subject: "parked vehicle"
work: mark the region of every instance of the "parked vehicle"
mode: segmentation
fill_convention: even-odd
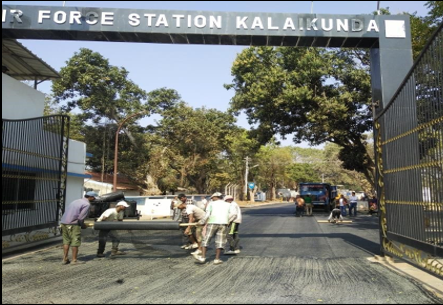
[[[292,196],[291,194],[291,190],[289,189],[277,189],[277,193],[282,200],[289,201]]]
[[[330,184],[326,183],[320,183],[311,182],[307,183],[299,183],[299,193],[304,199],[310,196],[312,200],[312,204],[316,207],[316,206],[323,207],[326,212],[328,212],[332,210],[334,203],[335,196],[336,190],[334,190]]]
[[[92,200],[88,218],[96,218],[100,217],[103,212],[110,208],[113,208],[120,201],[124,201],[128,203],[129,207],[124,211],[125,218],[135,218],[140,219],[141,214],[137,209],[137,202],[133,200],[126,199],[122,191],[118,192],[114,192],[102,195],[98,197],[93,201]]]
[[[172,216],[172,211],[170,207],[171,205],[171,201],[178,195],[158,195],[154,196],[128,196],[127,199],[137,202],[141,212],[144,216],[161,217],[168,216]],[[211,195],[201,194],[196,195],[192,194],[187,194],[187,204],[194,204],[199,207],[203,209],[203,199],[208,197]]]

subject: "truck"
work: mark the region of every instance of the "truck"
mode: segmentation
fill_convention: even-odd
[[[299,192],[301,197],[305,199],[309,196],[311,197],[314,207],[322,207],[326,212],[330,212],[333,208],[335,198],[333,197],[336,192],[332,186],[327,183],[313,182],[308,182],[304,183],[299,183]]]

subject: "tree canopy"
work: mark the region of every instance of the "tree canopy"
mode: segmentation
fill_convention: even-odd
[[[341,156],[345,168],[364,173],[368,179],[373,181],[373,161],[366,152],[366,143],[364,133],[372,131],[371,94],[371,87],[368,67],[361,65],[354,53],[345,51],[307,48],[272,47],[251,47],[239,54],[232,67],[233,82],[225,87],[236,91],[231,103],[231,109],[236,115],[244,110],[251,125],[257,126],[252,133],[262,145],[266,143],[275,135],[279,134],[284,137],[291,135],[295,143],[306,141],[313,145],[317,145],[329,142],[337,144],[342,148]]]

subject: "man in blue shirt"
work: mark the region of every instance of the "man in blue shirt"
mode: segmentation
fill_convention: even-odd
[[[84,225],[84,221],[88,215],[90,207],[90,202],[94,200],[99,195],[96,193],[91,191],[86,193],[84,198],[76,200],[69,204],[66,209],[64,214],[61,219],[61,225],[63,240],[63,247],[64,255],[62,264],[65,265],[71,263],[68,257],[70,247],[72,247],[72,264],[77,264],[81,263],[77,259],[78,253],[78,249],[81,244],[81,230]]]

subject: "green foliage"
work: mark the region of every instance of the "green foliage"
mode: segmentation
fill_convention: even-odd
[[[417,59],[419,55],[426,45],[429,40],[436,29],[443,21],[443,1],[428,1],[425,6],[430,10],[427,16],[423,17],[417,16],[416,12],[410,14],[411,20],[412,41],[413,51],[413,56],[414,60]]]
[[[297,184],[304,182],[317,182],[322,181],[321,177],[320,177],[319,173],[312,164],[306,163],[297,163],[291,165],[286,169],[287,171],[287,175]]]
[[[267,143],[276,133],[283,136],[292,135],[295,143],[306,141],[313,145],[318,145],[328,142],[336,143],[351,153],[356,148],[360,152],[365,145],[364,133],[372,130],[371,97],[371,86],[368,68],[360,65],[355,53],[345,51],[304,48],[288,48],[252,47],[239,54],[232,67],[233,83],[224,86],[228,89],[232,89],[236,92],[231,104],[231,111],[237,115],[244,110],[250,123],[257,126],[251,133],[262,144]],[[355,154],[360,159],[345,163],[348,169],[366,172],[368,177],[373,169],[373,162],[368,160],[365,155]]]
[[[110,65],[108,60],[104,58],[99,53],[83,48],[67,61],[67,65],[60,70],[61,78],[53,82],[52,89],[55,101],[63,104],[62,108],[64,112],[69,112],[74,109],[78,109],[82,111],[82,116],[84,120],[90,119],[95,123],[100,122],[103,118],[107,118],[115,122],[119,122],[129,115],[135,113],[143,111],[150,111],[151,107],[144,106],[141,101],[147,97],[146,92],[140,88],[127,78],[129,73],[126,69]]]
[[[287,168],[292,164],[293,160],[291,148],[287,147],[278,147],[275,143],[271,143],[261,147],[259,151],[254,158],[258,165],[258,174],[256,180],[263,188],[269,189],[271,193],[270,198],[271,200],[275,198],[276,194],[275,194],[277,187],[289,187],[283,184],[289,179]]]
[[[199,193],[205,192],[209,187],[211,178],[221,177],[219,167],[222,154],[226,150],[229,145],[229,136],[236,128],[234,124],[235,120],[232,115],[213,109],[194,109],[183,103],[179,103],[178,105],[165,111],[159,127],[156,131],[165,150],[164,156],[167,158],[169,166],[180,176],[180,187],[189,187],[189,183],[193,185]]]

